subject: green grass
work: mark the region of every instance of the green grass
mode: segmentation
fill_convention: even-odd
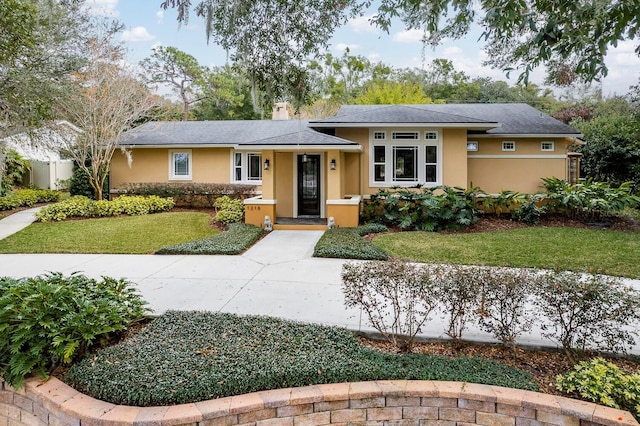
[[[78,390],[99,399],[117,404],[150,406],[193,402],[256,391],[316,384],[391,379],[444,380],[479,383],[533,390],[538,390],[531,375],[520,370],[487,359],[462,357],[454,358],[416,354],[397,355],[378,352],[362,346],[350,331],[340,328],[300,323],[272,318],[209,312],[183,312],[169,311],[154,321],[134,337],[93,354],[71,368],[65,381]]]
[[[640,252],[640,232],[580,229],[565,227],[534,227],[521,229],[495,232],[460,234],[443,234],[423,232],[406,232],[383,235],[374,239],[374,244],[394,256],[413,261],[428,263],[445,263],[496,266],[529,267],[578,271],[589,271],[611,275],[635,278],[640,277],[640,264],[638,256]]]
[[[149,254],[165,246],[177,244],[214,235],[220,232],[210,226],[210,217],[207,213],[189,212],[168,212],[139,216],[130,216],[32,224],[23,230],[0,241],[0,253],[107,253],[130,254]]]

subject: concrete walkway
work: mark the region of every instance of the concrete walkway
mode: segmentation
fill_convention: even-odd
[[[169,310],[202,310],[274,316],[299,321],[342,326],[353,330],[369,332],[373,330],[360,310],[345,308],[341,287],[341,268],[347,260],[312,258],[313,249],[323,231],[273,231],[241,256],[58,254],[16,254],[0,255],[0,276],[22,277],[39,275],[54,271],[69,274],[77,272],[96,278],[103,276],[128,279],[135,284],[156,314]],[[436,316],[419,336],[425,338],[444,338],[444,322]],[[520,343],[536,346],[555,346],[543,338],[538,327],[520,339]],[[470,324],[464,335],[465,340],[492,341],[491,336],[481,330],[474,324]],[[627,280],[629,284],[640,290],[640,280]],[[636,345],[631,352],[640,354],[640,345]]]
[[[0,240],[1,240],[29,226],[35,219],[34,215],[41,207],[34,208],[17,212],[6,217],[0,221]]]

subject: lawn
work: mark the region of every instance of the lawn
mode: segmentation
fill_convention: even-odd
[[[373,240],[374,244],[396,257],[424,263],[447,263],[477,265],[523,267],[529,267],[578,271],[589,271],[611,275],[635,278],[640,278],[640,232],[581,229],[568,227],[533,227],[527,228],[493,232],[444,234],[424,232],[405,232],[382,235]]]
[[[72,220],[61,222],[35,223],[23,230],[0,241],[0,253],[107,253],[130,254],[150,254],[163,247],[203,238],[220,233],[210,225],[210,215],[199,212],[169,212],[149,215],[77,220]]]

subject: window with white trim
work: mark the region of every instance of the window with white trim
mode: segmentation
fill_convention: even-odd
[[[502,151],[516,151],[516,143],[513,141],[506,141],[502,142]]]
[[[478,151],[478,149],[479,143],[476,141],[468,141],[467,144],[467,151]]]
[[[232,169],[233,179],[234,182],[246,182],[259,183],[262,179],[262,157],[261,153],[249,152],[243,152],[235,151],[233,154],[233,165]]]
[[[541,151],[555,151],[554,141],[544,141],[542,142],[541,143]]]
[[[370,146],[370,186],[412,186],[420,183],[434,185],[439,185],[441,178],[441,157],[439,135],[438,131],[403,131],[390,131],[391,140],[386,141],[375,138],[379,131],[372,131],[370,135],[371,139]]]
[[[374,131],[373,139],[376,140],[386,140],[386,133],[385,131],[379,132],[381,131],[376,131],[375,133]]]
[[[192,150],[169,150],[169,180],[192,180]]]

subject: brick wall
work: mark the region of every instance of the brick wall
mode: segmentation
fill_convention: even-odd
[[[560,426],[639,425],[629,413],[581,401],[539,393],[484,385],[454,382],[416,381],[384,381],[331,384],[266,391],[182,405],[144,408],[139,407],[119,406],[94,399],[78,392],[53,377],[46,382],[31,378],[21,390],[15,390],[3,382],[0,387],[0,426],[96,425],[103,426],[169,426],[173,425],[208,426],[311,426],[327,425],[346,426],[539,426],[556,425]]]

